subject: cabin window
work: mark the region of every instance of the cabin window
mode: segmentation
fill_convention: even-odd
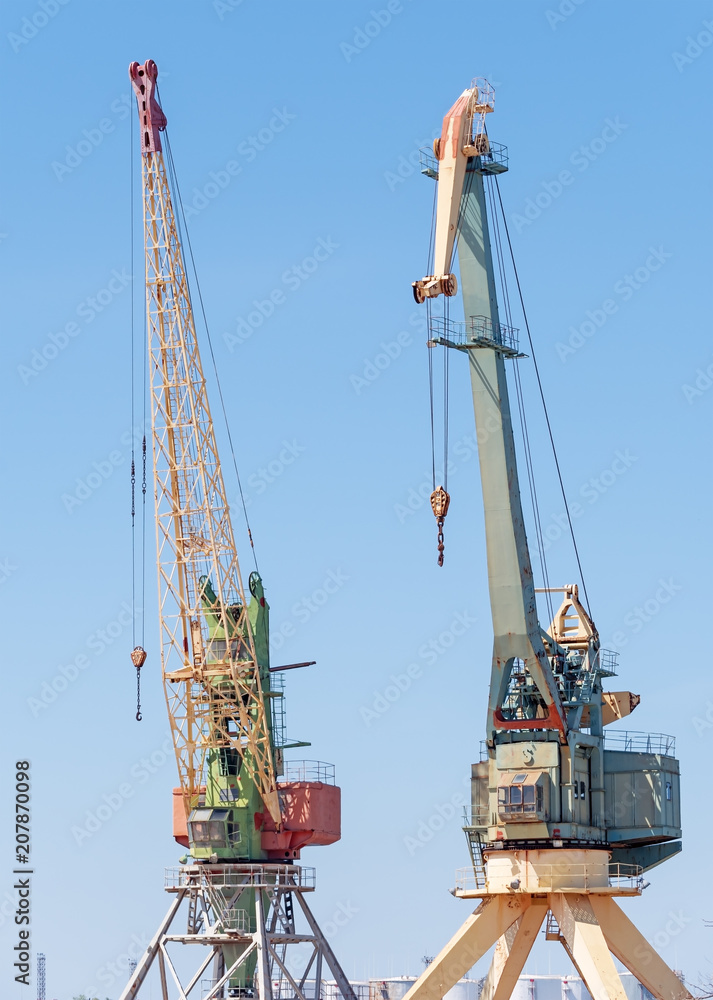
[[[227,846],[225,839],[226,832],[224,823],[220,821],[206,821],[202,822],[194,822],[190,824],[192,841],[197,844],[215,844],[221,846]]]
[[[512,784],[508,786],[502,786],[498,788],[498,804],[499,812],[503,817],[515,819],[522,816],[529,816],[541,811],[543,798],[542,787],[533,785]]]
[[[204,847],[213,846],[227,847],[226,834],[226,821],[229,815],[227,810],[211,809],[198,809],[193,811],[189,817],[188,826],[190,839],[193,844]]]

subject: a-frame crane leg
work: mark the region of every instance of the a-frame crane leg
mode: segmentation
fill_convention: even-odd
[[[177,893],[163,921],[148,946],[146,951],[138,963],[119,1000],[133,1000],[138,996],[140,988],[150,970],[153,962],[159,952],[164,935],[168,932],[188,890],[184,890]],[[167,991],[165,981],[165,971],[161,963],[162,990],[165,997]]]
[[[321,956],[325,959],[340,992],[343,1000],[356,1000],[356,995],[348,979],[304,898],[302,893],[296,893],[295,896],[302,910],[315,939],[315,944],[318,950],[318,961],[321,965]]]
[[[265,924],[265,915],[262,894],[257,891],[255,895],[256,909],[256,936],[258,952],[257,970],[258,992],[261,1000],[272,1000],[272,986],[271,982],[268,943]]]
[[[441,1000],[445,995],[509,928],[524,915],[531,905],[529,896],[494,895],[486,897],[406,994],[404,1000]]]
[[[589,895],[554,893],[550,896],[550,906],[560,928],[561,933],[586,986],[594,1000],[627,1000],[627,995],[614,964],[608,945],[593,909]]]
[[[684,1000],[690,995],[676,974],[670,969],[636,927],[612,898],[592,896],[591,901],[592,908],[601,926],[609,948],[615,956],[649,991],[658,1000]]]
[[[530,906],[522,915],[499,939],[496,945],[492,961],[481,995],[480,1000],[509,1000],[549,908],[547,898],[533,900]]]
[[[559,940],[567,954],[570,961],[574,967],[576,972],[580,979],[584,982],[584,977],[570,948],[564,936],[560,932]]]

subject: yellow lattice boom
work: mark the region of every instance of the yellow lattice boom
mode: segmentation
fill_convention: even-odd
[[[133,63],[129,70],[137,97],[141,127],[143,198],[146,263],[146,289],[153,440],[162,674],[185,808],[194,808],[205,779],[208,751],[219,748],[237,749],[275,824],[280,825],[280,811],[267,716],[256,654],[196,336],[193,313],[159,133],[166,121],[154,96],[156,65],[148,61],[143,67]],[[211,607],[212,628],[205,611],[205,583],[209,580],[216,598]]]

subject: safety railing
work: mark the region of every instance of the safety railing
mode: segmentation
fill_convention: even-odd
[[[508,170],[509,156],[507,146],[488,139],[488,150],[475,156],[475,169],[487,173],[500,173]],[[438,179],[439,173],[439,162],[430,146],[426,146],[419,149],[420,168],[423,174],[433,179]]]
[[[463,827],[484,827],[489,825],[490,819],[490,813],[489,806],[487,803],[474,806],[463,806]]]
[[[439,169],[438,166],[439,162],[433,152],[432,147],[426,146],[419,149],[419,155],[421,171],[423,174],[434,179],[438,178]]]
[[[200,864],[165,869],[164,887],[168,890],[191,889],[211,889],[227,887],[252,886],[270,887],[283,886],[288,889],[296,888],[314,889],[316,884],[316,868],[293,865],[278,865],[226,864],[206,865]]]
[[[296,976],[296,980],[303,994],[308,1000],[312,1000],[316,997],[320,1000],[342,1000],[341,990],[336,982],[331,980],[321,980],[317,991],[314,978],[310,978],[301,982],[300,977]],[[279,969],[274,968],[275,977],[272,981],[271,989],[273,1000],[295,1000],[295,990],[288,978]],[[352,981],[351,986],[357,1000],[370,1000],[369,982],[356,983]]]
[[[455,890],[463,892],[475,892],[482,888],[480,884],[476,873],[472,865],[464,868],[460,868],[456,870],[455,885]]]
[[[314,978],[301,981],[299,975],[294,978],[300,986],[301,992],[308,1000],[342,1000],[342,994],[339,985],[334,981],[321,980],[317,991]],[[274,977],[271,982],[271,992],[273,1000],[295,1000],[296,994],[293,984],[280,969],[276,967],[273,970]],[[351,987],[357,1000],[370,1000],[370,986],[369,982],[359,983],[351,982]],[[201,979],[201,995],[204,1000],[217,985],[219,980],[212,978]],[[257,996],[257,988],[254,982],[251,986],[245,987],[242,996]]]
[[[601,648],[600,647],[597,665],[602,672],[606,672],[610,675],[615,675],[618,669],[619,661],[619,653],[615,651]]]
[[[500,143],[489,140],[489,148],[487,152],[481,154],[477,157],[476,170],[479,169],[486,173],[499,173],[508,170],[509,157],[508,150],[506,146]]]
[[[273,970],[274,977],[272,981],[271,988],[272,1000],[296,1000],[297,996],[294,988],[289,980],[279,968],[276,964]],[[315,991],[315,979],[307,979],[301,985],[301,992],[308,1000],[312,1000],[325,997],[324,983],[321,981],[319,990]],[[300,977],[296,975],[296,982],[300,985]],[[257,996],[257,991],[254,991],[254,996]]]
[[[508,354],[517,354],[519,342],[518,337],[520,331],[501,323],[494,325],[488,317],[482,316],[470,316],[465,323],[439,317],[432,317],[430,323],[430,335],[433,340],[446,340],[458,346],[501,346]]]
[[[317,781],[331,785],[335,785],[335,765],[320,761],[302,760],[300,761],[286,761],[284,765],[284,774],[280,780],[294,782]]]
[[[489,317],[482,316],[470,316],[466,322],[466,326],[469,338],[474,341],[479,340],[488,340],[502,345],[516,351],[519,345],[518,330],[502,323],[494,325]]]
[[[527,864],[519,866],[515,864],[508,868],[508,890],[528,892],[535,890],[566,891],[596,890],[605,887],[641,892],[643,879],[641,867],[636,865],[604,862],[600,864]],[[482,887],[472,866],[456,870],[455,890],[460,892],[479,891]],[[488,888],[493,889],[493,883],[502,881],[500,875],[495,878],[491,875]]]
[[[231,931],[243,934],[255,933],[256,927],[256,922],[254,918],[251,918],[247,910],[233,907],[223,909],[220,915],[219,921],[224,931]]]
[[[676,749],[675,737],[666,734],[638,732],[623,730],[611,730],[605,729],[604,738],[604,745],[605,749],[639,753],[647,753],[675,757]]]

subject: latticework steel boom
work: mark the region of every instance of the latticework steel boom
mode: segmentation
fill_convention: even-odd
[[[146,257],[146,298],[149,342],[154,463],[162,672],[185,808],[195,808],[205,780],[208,752],[223,748],[237,750],[275,824],[280,828],[280,811],[268,721],[255,646],[248,613],[197,341],[188,285],[160,139],[166,121],[153,94],[156,75],[154,62],[132,65],[131,75],[139,106],[142,140],[143,201]]]

